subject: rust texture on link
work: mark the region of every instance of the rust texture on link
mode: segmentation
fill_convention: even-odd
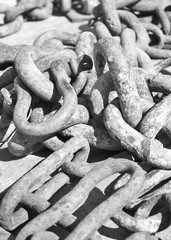
[[[150,73],[151,73],[156,76],[156,72],[154,68],[154,65],[148,54],[146,54],[144,50],[136,46],[136,36],[134,30],[128,28],[124,28],[121,34],[121,44],[124,49],[127,56],[129,60],[130,65],[133,67],[137,67],[137,66],[144,69]],[[160,31],[160,30],[158,27],[157,29]],[[162,37],[163,35],[161,31]]]
[[[107,27],[103,22],[99,20],[100,21],[96,21],[94,24],[94,28],[96,35],[98,39],[105,37],[112,37],[112,35]]]
[[[111,104],[109,104],[106,108],[104,114],[104,122],[107,129],[107,130],[111,136],[115,139],[124,147],[135,154],[141,159],[145,161],[149,162],[154,166],[165,169],[170,169],[171,164],[170,157],[171,152],[170,149],[168,149],[164,148],[161,142],[157,140],[153,139],[152,140],[143,135],[136,130],[134,129],[123,120],[121,113],[118,108]],[[112,120],[115,119],[115,122]]]
[[[109,103],[116,100],[118,96],[116,90],[115,86],[114,86],[110,72],[111,71],[106,71],[105,73],[100,76],[94,84],[91,91],[90,96],[90,106],[92,116],[96,119],[101,122],[103,117],[103,113],[104,109],[107,105]],[[140,102],[142,110],[143,114],[144,113],[151,108],[154,104],[153,99],[152,97],[143,73],[142,73],[140,68],[132,68],[130,73],[130,77],[135,81],[139,96],[140,96]]]
[[[43,72],[49,69],[51,64],[53,61],[63,59],[63,62],[69,62],[72,57],[72,62],[76,62],[76,57],[75,53],[71,50],[62,50],[56,54],[53,55],[51,54],[47,56],[44,51],[40,49],[39,48],[37,52],[35,48],[31,49],[25,47],[19,51],[15,59],[15,68],[19,76],[26,85],[35,93],[40,97],[45,100],[48,101],[56,101],[57,90],[55,84],[52,83],[42,72]],[[66,66],[66,71],[68,70],[67,63],[63,65]],[[71,75],[71,71],[67,72],[69,76]],[[35,64],[34,61],[38,61]],[[32,69],[32,71],[29,70]]]
[[[111,75],[109,71],[108,71],[101,75],[100,76],[94,84],[91,90],[90,95],[91,107],[91,111],[93,118],[101,122],[102,121],[103,113],[104,108],[108,105],[109,98],[109,94],[114,93],[116,93],[115,96],[116,97],[118,96],[114,85],[112,79]]]
[[[116,9],[115,1],[109,0],[101,0],[100,2],[102,10],[106,24],[108,27],[110,31],[113,35],[120,35],[122,27],[118,14],[117,10]]]
[[[94,52],[94,56],[95,66],[98,76],[99,76],[103,73],[104,67],[105,62],[107,62],[112,78],[114,84],[118,95],[120,104],[122,111],[122,113],[126,121],[132,126],[136,126],[142,118],[142,110],[140,104],[140,97],[137,90],[136,85],[132,78],[130,76],[130,66],[122,48],[120,44],[113,39],[109,38],[105,38],[99,40],[95,45]]]
[[[84,64],[85,66],[84,60],[85,58],[89,58],[89,60],[87,64],[89,65],[89,68],[87,69],[91,69],[93,66],[93,56],[94,44],[97,42],[96,37],[93,33],[89,32],[82,32],[78,38],[75,51],[77,55],[78,61],[79,64],[82,65]],[[82,67],[81,65],[80,67]]]
[[[126,55],[128,59],[131,66],[133,67],[137,67],[138,65],[137,59],[136,46],[136,38],[135,33],[132,29],[126,28],[121,32],[121,44],[124,49]]]
[[[150,109],[146,115],[145,115],[140,124],[140,132],[148,138],[152,139],[155,138],[158,133],[164,126],[168,121],[170,117],[171,109],[170,111],[171,98],[171,94],[170,94],[167,96],[162,100]]]
[[[15,82],[16,89],[17,93],[17,101],[16,105],[14,109],[14,115],[13,119],[16,126],[21,132],[27,135],[38,136],[43,136],[49,135],[55,132],[62,130],[62,129],[72,116],[75,110],[77,103],[77,96],[73,88],[70,84],[69,78],[63,66],[63,61],[56,61],[52,63],[51,68],[56,85],[58,89],[64,97],[63,103],[60,109],[49,120],[40,123],[30,124],[27,120],[27,113],[29,109],[31,102],[31,96],[26,86],[23,85],[22,81],[18,78]],[[25,105],[23,105],[23,100],[25,100]],[[47,129],[47,124],[49,121],[48,127]]]

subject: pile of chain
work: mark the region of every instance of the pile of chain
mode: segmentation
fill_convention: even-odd
[[[3,23],[0,27],[0,38],[13,34],[19,31],[22,27],[24,21],[37,21],[44,20],[52,15],[56,15],[62,14],[66,16],[70,21],[85,21],[90,19],[93,17],[91,13],[94,7],[98,4],[98,0],[79,0],[81,1],[73,0],[75,1],[69,0],[18,0],[16,6],[11,6],[8,4],[0,4],[0,13],[4,15]]]
[[[170,1],[132,0],[103,0],[95,1],[83,1],[87,14],[94,15],[89,22],[90,30],[78,34],[64,32],[56,30],[50,30],[37,37],[32,46],[22,45],[11,46],[0,43],[0,70],[4,71],[0,77],[0,103],[1,107],[0,128],[0,137],[1,147],[6,143],[10,152],[17,157],[35,154],[44,149],[50,149],[50,154],[6,190],[0,204],[0,225],[4,230],[4,235],[12,236],[17,240],[24,240],[29,238],[33,240],[56,240],[62,237],[50,230],[53,225],[60,226],[63,232],[63,240],[99,240],[103,238],[100,229],[109,219],[131,232],[125,240],[157,240],[170,229],[171,195],[171,118],[171,92],[170,73],[167,67],[171,66],[171,56],[170,15],[169,11]],[[91,192],[99,182],[117,173],[121,173],[119,179],[113,183],[112,191],[99,200],[97,206],[79,221],[75,214],[87,200]],[[89,154],[95,149],[109,151],[110,157],[105,160],[89,162]],[[56,1],[57,6],[67,15],[73,16],[72,1]],[[9,22],[21,17],[24,8],[18,10],[21,3],[26,1],[19,1],[16,7],[16,15],[12,18],[10,9],[6,10],[5,21]],[[50,199],[65,186],[77,181],[69,192],[61,196],[52,205]],[[31,17],[38,9],[32,10],[27,8]],[[39,1],[27,1],[29,8],[32,2],[38,3]],[[48,1],[42,1],[41,8]],[[151,59],[161,59],[157,63]]]

